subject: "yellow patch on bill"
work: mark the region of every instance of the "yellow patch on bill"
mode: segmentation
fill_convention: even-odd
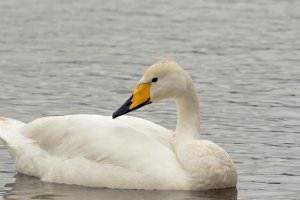
[[[151,83],[141,83],[143,84],[139,84],[135,90],[134,90],[132,99],[131,101],[132,103],[129,108],[130,110],[135,108],[140,105],[148,101],[150,97],[150,91]]]

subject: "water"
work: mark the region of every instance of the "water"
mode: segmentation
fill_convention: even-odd
[[[96,0],[86,1],[56,0],[50,1],[28,0],[20,2],[16,0],[2,0],[0,6],[0,115],[28,122],[38,117],[82,113],[110,115],[128,98],[146,67],[161,58],[170,58],[180,63],[192,76],[196,84],[201,103],[202,127],[202,138],[212,140],[226,149],[236,163],[239,176],[237,190],[225,190],[208,192],[138,191],[130,191],[99,189],[43,183],[37,179],[18,174],[13,163],[4,147],[0,143],[0,196],[7,199],[81,199],[85,198],[120,199],[254,199],[300,199],[300,39],[300,2],[296,0],[210,1],[201,0],[145,1],[130,0],[116,1],[102,1]],[[176,122],[175,104],[171,101],[160,102],[129,114],[150,120],[174,130]]]

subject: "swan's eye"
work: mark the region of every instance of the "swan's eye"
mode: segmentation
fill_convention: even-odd
[[[153,77],[152,82],[157,82],[158,80],[158,78],[154,78]]]

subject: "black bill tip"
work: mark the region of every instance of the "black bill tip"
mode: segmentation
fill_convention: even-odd
[[[118,110],[113,113],[112,118],[114,119],[129,112],[130,112],[129,108],[132,103],[131,101],[133,96],[131,96]]]
[[[129,109],[130,105],[131,107],[132,101],[133,96],[131,96],[118,110],[113,113],[112,118],[114,119],[129,112],[133,111],[142,107],[148,104],[149,104],[153,103],[149,99],[141,104],[135,107],[136,108]]]

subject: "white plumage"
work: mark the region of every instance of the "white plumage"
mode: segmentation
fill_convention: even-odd
[[[14,161],[19,172],[29,175],[39,177],[42,181],[98,187],[102,187],[126,189],[150,189],[173,190],[202,190],[234,187],[237,181],[237,177],[234,165],[228,154],[219,146],[207,140],[199,140],[199,108],[195,88],[189,75],[176,63],[172,61],[164,60],[153,64],[145,73],[139,84],[149,84],[149,96],[148,101],[154,102],[167,98],[176,99],[178,112],[178,120],[175,133],[151,122],[135,117],[124,116],[113,119],[109,116],[91,115],[75,115],[40,118],[27,124],[8,118],[0,118],[0,137],[4,142]],[[141,93],[135,92],[131,102],[136,101]],[[151,83],[154,77],[158,78],[157,82]]]

